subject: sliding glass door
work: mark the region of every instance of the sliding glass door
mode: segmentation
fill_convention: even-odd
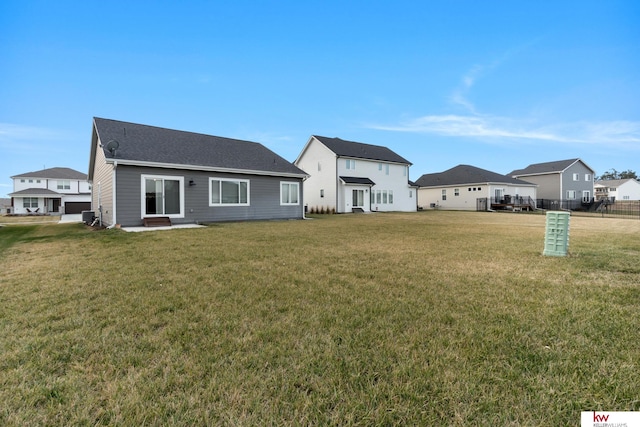
[[[182,216],[182,177],[177,177],[143,176],[144,197],[143,216],[159,215],[174,216]]]

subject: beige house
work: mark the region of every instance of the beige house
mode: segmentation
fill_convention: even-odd
[[[424,174],[415,182],[418,187],[418,206],[422,209],[477,210],[483,211],[494,209],[519,210],[532,210],[536,208],[536,195],[537,185],[490,171],[468,165],[459,165],[455,167],[440,173]]]

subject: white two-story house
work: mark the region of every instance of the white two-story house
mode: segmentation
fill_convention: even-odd
[[[386,147],[313,135],[309,140],[294,163],[298,167],[305,171],[309,176],[304,182],[305,205],[314,210],[324,209],[338,213],[382,211],[417,211],[417,187],[409,179],[410,162]]]
[[[594,186],[597,200],[601,200],[603,199],[613,201],[635,201],[640,200],[640,183],[637,179],[627,178],[629,179],[609,180],[600,180],[596,182]]]
[[[91,187],[87,180],[88,175],[69,168],[55,167],[13,176],[13,192],[8,195],[12,198],[12,213],[17,214],[76,214],[91,208]]]

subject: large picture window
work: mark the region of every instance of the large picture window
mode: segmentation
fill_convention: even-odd
[[[156,176],[142,175],[142,181],[143,197],[142,210],[142,216],[158,216],[183,217],[183,208],[184,204],[183,191],[183,184],[184,180],[182,177]]]
[[[26,197],[24,198],[23,199],[23,207],[26,208],[38,208],[38,198],[32,198]]]
[[[249,206],[249,180],[236,180],[216,178],[210,178],[210,206],[217,206],[221,205],[228,206]]]
[[[280,182],[281,205],[299,205],[299,184],[296,182]]]

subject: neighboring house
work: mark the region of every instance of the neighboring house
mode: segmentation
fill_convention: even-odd
[[[415,185],[409,181],[409,172],[410,162],[386,147],[313,135],[309,140],[294,163],[308,174],[309,178],[304,182],[305,192],[305,202],[309,209],[325,208],[339,213],[381,211],[417,211],[417,197]]]
[[[12,198],[12,214],[77,214],[91,208],[91,187],[85,174],[69,168],[57,167],[12,176],[14,191],[8,195]]]
[[[535,202],[537,185],[521,180],[469,165],[459,165],[443,172],[422,175],[416,182],[418,186],[418,200],[420,209],[480,210],[499,209],[532,210],[536,208]]]
[[[532,164],[523,169],[513,171],[508,175],[515,178],[522,179],[532,183],[538,184],[537,195],[538,201],[538,207],[543,209],[564,208],[573,209],[581,205],[591,205],[594,200],[594,177],[595,171],[579,158],[566,160]]]
[[[596,182],[594,186],[595,188],[596,199],[599,200],[621,201],[630,200],[640,200],[640,182],[634,179],[630,178],[629,179],[611,180],[600,180]]]
[[[0,198],[0,214],[8,214],[12,213],[11,204],[11,199],[9,198]]]
[[[92,201],[93,209],[103,225],[140,226],[149,218],[169,217],[172,223],[186,223],[272,219],[300,219],[304,217],[302,183],[306,174],[291,163],[258,143],[112,120],[94,117],[90,154],[89,181],[93,184]]]

